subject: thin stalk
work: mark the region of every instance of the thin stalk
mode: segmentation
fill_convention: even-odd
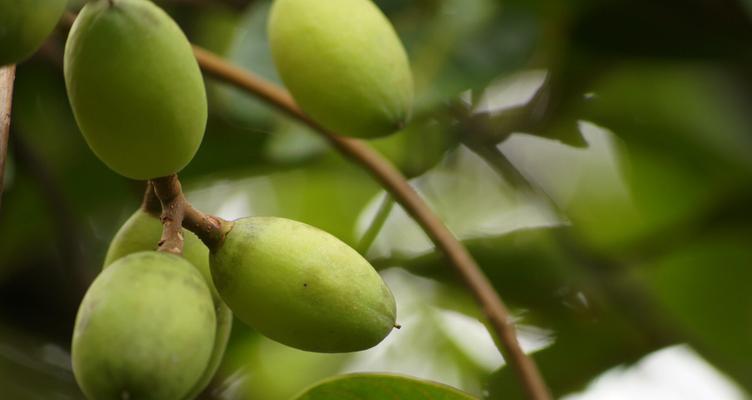
[[[366,255],[385,224],[387,219],[393,208],[395,203],[392,197],[388,194],[386,194],[380,205],[369,226],[364,233],[356,247],[361,254]]]

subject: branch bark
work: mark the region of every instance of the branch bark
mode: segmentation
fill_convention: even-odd
[[[180,183],[176,175],[169,176],[155,179],[151,181],[154,191],[162,206],[162,211],[160,219],[163,225],[163,230],[161,238],[158,244],[158,251],[181,255],[183,251],[184,239],[182,231],[182,227],[185,211],[185,200]]]
[[[305,123],[329,141],[331,145],[346,157],[368,170],[394,198],[415,220],[450,261],[476,299],[491,324],[501,344],[500,348],[507,363],[516,372],[526,394],[529,399],[541,400],[552,398],[535,363],[522,350],[517,339],[516,331],[505,305],[468,251],[464,247],[453,235],[394,167],[364,143],[354,139],[340,137],[322,127],[307,116],[299,109],[290,95],[282,89],[254,75],[228,63],[221,58],[201,48],[194,46],[195,55],[205,73],[213,77],[242,89],[264,100],[286,114]]]
[[[160,200],[157,196],[155,192],[153,183],[151,181],[147,181],[147,184],[143,199],[141,206],[141,209],[147,213],[158,218],[162,217],[161,216],[162,210],[162,205]]]
[[[1,203],[4,186],[5,165],[8,152],[8,140],[10,128],[12,104],[13,89],[15,77],[15,66],[13,65],[0,68],[0,205]]]
[[[211,251],[215,251],[221,244],[232,223],[217,217],[205,214],[193,207],[183,194],[181,184],[176,174],[170,176],[151,180],[148,184],[142,205],[142,209],[153,214],[156,210],[155,197],[161,205],[161,220],[164,227],[158,250],[178,254],[182,253],[184,239],[181,228],[187,229],[197,235]]]

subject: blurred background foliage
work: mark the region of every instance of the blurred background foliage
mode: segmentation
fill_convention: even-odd
[[[418,94],[414,120],[402,133],[370,143],[396,165],[467,246],[515,313],[524,347],[532,352],[556,397],[583,391],[591,381],[616,367],[629,365],[660,349],[684,343],[738,386],[739,393],[752,392],[752,236],[752,55],[752,2],[738,0],[629,1],[479,0],[377,0],[394,23],[410,54]],[[251,215],[276,215],[300,220],[327,230],[362,251],[382,273],[398,297],[400,329],[375,349],[356,354],[326,355],[301,352],[269,341],[238,322],[220,372],[205,398],[285,400],[316,381],[352,371],[403,373],[449,384],[473,394],[498,399],[520,399],[519,387],[496,349],[469,294],[428,239],[399,206],[393,206],[368,174],[344,160],[311,131],[236,89],[208,80],[211,116],[203,146],[193,163],[181,174],[189,199],[202,209],[228,219]],[[61,28],[34,58],[18,67],[6,191],[0,211],[0,389],[7,399],[81,399],[70,370],[69,345],[73,318],[83,292],[100,268],[109,239],[138,205],[144,185],[118,177],[95,159],[78,132],[66,99],[61,63],[65,34]],[[191,40],[272,81],[278,82],[266,43],[265,24],[269,0],[175,1],[160,2],[179,22]],[[384,223],[372,243],[361,239],[376,221]],[[83,3],[71,1],[74,12]]]

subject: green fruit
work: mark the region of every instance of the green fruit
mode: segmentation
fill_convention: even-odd
[[[394,298],[380,276],[362,256],[332,235],[302,223],[280,218],[254,217],[235,221],[221,247],[210,255],[210,264],[214,281],[221,296],[239,318],[271,339],[303,350],[321,352],[347,352],[363,350],[375,346],[391,331],[395,324],[396,310]]]
[[[100,400],[113,399],[174,400],[184,397],[202,376],[210,359],[214,341],[216,320],[210,291],[199,273],[183,258],[172,254],[153,252],[140,252],[121,258],[99,275],[87,292],[80,306],[76,320],[72,345],[73,370],[77,381],[88,398]]]
[[[107,268],[110,264],[125,256],[137,252],[156,250],[162,234],[162,224],[159,218],[143,210],[139,209],[127,220],[113,238],[106,254],[103,268]],[[199,270],[214,293],[217,293],[213,286],[209,265],[209,251],[200,239],[190,231],[183,229],[184,245],[183,257]]]
[[[186,400],[192,400],[197,398],[212,381],[223,360],[232,329],[233,315],[229,307],[220,300],[218,304],[215,300],[216,322],[215,338],[211,356],[201,377],[194,385],[189,394],[183,397]]]
[[[183,229],[184,245],[183,257],[200,271],[212,292],[216,315],[216,331],[214,345],[210,361],[202,377],[186,399],[195,398],[208,385],[218,369],[224,355],[232,326],[232,313],[228,306],[222,301],[213,285],[209,265],[209,251],[197,236],[188,230]],[[130,254],[145,251],[155,250],[161,237],[162,225],[160,219],[139,208],[116,233],[108,249],[103,268],[106,268],[119,259]]]
[[[148,0],[95,0],[84,7],[73,26],[65,50],[65,77],[68,94],[77,122],[89,146],[105,164],[115,171],[129,178],[143,180],[170,175],[179,171],[189,163],[199,148],[207,121],[207,102],[203,80],[189,42],[178,26],[165,12]]]
[[[52,31],[60,19],[67,4],[67,0],[0,0],[0,66],[19,63],[33,54],[42,44]]]
[[[321,125],[341,135],[360,137],[377,137],[395,132],[405,125],[410,116],[413,97],[413,82],[406,53],[390,22],[370,0],[334,0],[320,1],[298,0],[276,0],[273,5],[268,26],[271,50],[279,74],[300,107]]]

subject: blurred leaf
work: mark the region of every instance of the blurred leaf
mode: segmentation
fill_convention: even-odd
[[[250,71],[271,82],[281,84],[273,62],[266,32],[267,20],[271,2],[267,0],[255,1],[241,16],[235,32],[235,36],[224,55],[234,64]],[[229,123],[236,125],[242,128],[256,130],[263,129],[269,126],[276,112],[261,100],[249,95],[241,90],[222,83],[213,83],[213,89],[212,108],[223,118],[227,119]]]
[[[709,232],[686,243],[676,251],[634,272],[636,277],[648,287],[652,296],[666,313],[668,318],[678,326],[688,339],[690,344],[705,357],[737,380],[743,386],[752,392],[752,343],[749,339],[752,335],[752,298],[749,294],[748,285],[752,278],[752,234],[748,228],[736,229],[726,228],[718,231]]]
[[[40,399],[59,400],[65,400],[84,399],[74,380],[70,365],[70,356],[60,346],[45,341],[28,332],[17,332],[0,325],[0,383],[3,398],[18,400],[36,400]]]
[[[436,383],[414,379],[407,377],[392,375],[369,374],[367,375],[354,375],[339,377],[319,384],[295,398],[301,400],[328,400],[338,398],[345,398],[355,400],[409,399],[420,400],[469,400],[474,398],[450,387]]]
[[[602,315],[592,319],[568,318],[564,313],[557,317],[545,318],[545,322],[552,323],[554,334],[554,343],[549,347],[534,353],[533,357],[555,398],[583,389],[589,382],[604,372],[614,367],[635,362],[643,356],[661,347],[645,338],[639,327],[621,320],[615,315],[606,316]],[[490,378],[489,399],[522,400],[526,398],[522,391],[516,373],[504,366]]]
[[[448,100],[453,99],[466,90],[480,88],[495,78],[523,67],[529,62],[538,39],[538,22],[528,8],[512,6],[501,8],[496,1],[489,0],[448,0],[437,7],[436,14],[427,26],[407,42],[412,61],[417,90],[416,113],[420,114]]]
[[[288,400],[303,388],[319,380],[335,375],[347,358],[341,355],[305,352],[277,343],[263,337],[238,322],[233,328],[233,337],[225,356],[213,393],[216,398],[232,400],[249,399],[280,400]]]
[[[752,24],[742,5],[737,1],[708,2],[701,0],[666,0],[659,2],[647,0],[618,0],[606,2],[591,1],[592,5],[577,16],[571,38],[578,49],[583,49],[603,59],[612,61],[616,58],[633,57],[669,58],[687,60],[723,58],[736,59],[749,62],[749,56],[736,50],[746,46],[752,35]]]
[[[545,309],[561,309],[564,302],[575,300],[576,295],[577,271],[559,247],[554,237],[554,232],[550,227],[515,231],[498,236],[463,241],[483,270],[506,301],[512,305],[538,311]],[[456,278],[454,270],[450,267],[439,253],[433,252],[415,258],[400,256],[390,259],[374,259],[373,264],[379,268],[392,265],[397,265],[407,269],[411,272],[445,282],[454,282]]]
[[[449,128],[449,124],[446,118],[437,117],[415,120],[405,129],[387,137],[369,141],[370,145],[396,166],[408,179],[421,175],[439,163],[448,151],[455,149],[459,143],[455,133]]]
[[[740,90],[740,83],[722,69],[708,64],[686,65],[663,63],[628,63],[605,75],[595,85],[594,96],[584,109],[589,119],[610,129],[625,141],[629,147],[633,142],[648,145],[679,162],[698,164],[696,170],[707,175],[734,172],[729,178],[748,177],[752,172],[752,160],[748,155],[752,145],[752,138],[749,134],[752,119],[747,111],[748,100]]]

